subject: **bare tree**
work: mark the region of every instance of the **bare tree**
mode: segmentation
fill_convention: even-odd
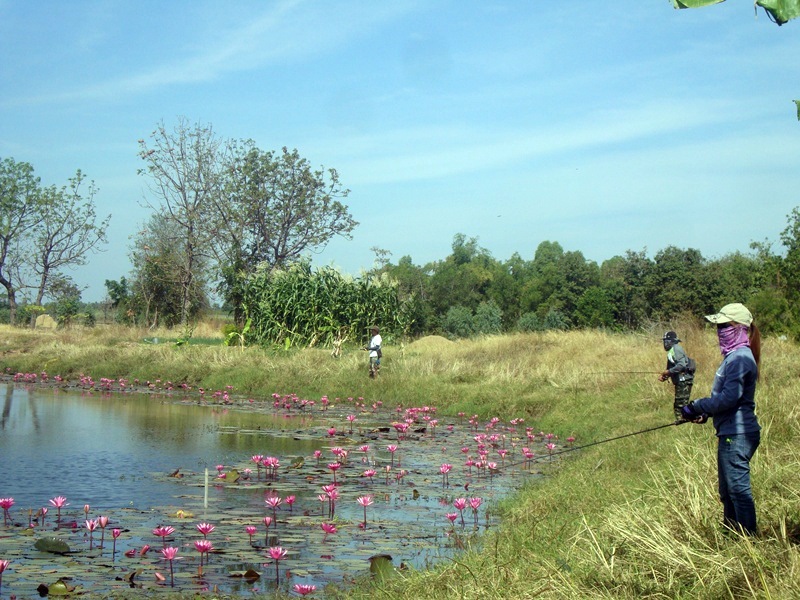
[[[63,275],[63,269],[85,264],[89,253],[99,251],[101,245],[107,242],[106,233],[111,214],[98,223],[94,202],[97,189],[92,181],[87,184],[85,192],[81,189],[85,181],[84,175],[79,169],[73,178],[68,179],[69,184],[59,190],[54,187],[47,188],[43,192],[38,221],[32,229],[29,241],[32,252],[31,270],[34,274],[36,294],[35,304],[41,305],[52,278],[56,275]]]
[[[147,165],[138,172],[149,177],[149,187],[159,203],[155,206],[148,201],[148,205],[159,213],[173,229],[181,249],[179,255],[182,259],[177,275],[177,283],[181,292],[181,324],[186,324],[193,311],[192,303],[196,284],[202,280],[202,270],[209,251],[212,232],[208,225],[211,205],[220,195],[221,179],[220,143],[211,127],[199,124],[190,125],[185,118],[181,118],[170,132],[162,121],[151,135],[149,144],[145,139],[139,140],[140,151],[139,156]]]

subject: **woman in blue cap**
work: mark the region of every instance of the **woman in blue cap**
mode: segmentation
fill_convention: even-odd
[[[749,310],[739,302],[724,306],[718,313],[704,317],[709,321],[716,324],[720,349],[724,358],[716,373],[710,397],[698,399],[682,408],[684,418],[699,423],[706,422],[708,415],[712,417],[718,440],[718,465],[719,493],[724,511],[724,525],[730,528],[748,535],[755,535],[757,531],[755,506],[752,493],[750,475],[750,462],[760,442],[760,427],[755,412],[755,394],[759,371],[760,353],[760,333]]]

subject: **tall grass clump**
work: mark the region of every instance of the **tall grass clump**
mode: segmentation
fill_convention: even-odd
[[[753,485],[761,534],[749,539],[724,529],[717,493],[716,442],[711,424],[672,426],[607,442],[611,438],[671,423],[673,386],[656,380],[666,361],[660,337],[665,329],[677,329],[688,353],[699,362],[693,397],[707,396],[720,358],[713,330],[691,322],[635,333],[591,331],[517,333],[454,341],[432,335],[415,341],[386,341],[380,376],[373,381],[367,377],[367,355],[355,344],[345,345],[337,358],[324,348],[244,347],[145,343],[143,333],[105,335],[94,331],[33,332],[0,326],[0,347],[4,369],[62,374],[86,372],[98,377],[162,378],[210,389],[231,385],[239,396],[268,397],[272,392],[295,393],[305,398],[357,396],[389,406],[436,406],[441,420],[455,421],[459,412],[503,419],[524,418],[524,425],[565,438],[575,436],[575,446],[603,442],[538,463],[542,477],[527,479],[516,494],[491,510],[502,513],[501,525],[455,556],[421,572],[398,571],[394,577],[361,581],[353,588],[325,590],[328,598],[545,598],[549,599],[720,598],[800,598],[800,488],[796,482],[800,466],[800,380],[797,376],[800,350],[793,342],[764,338],[761,379],[756,397],[763,438],[752,464]]]

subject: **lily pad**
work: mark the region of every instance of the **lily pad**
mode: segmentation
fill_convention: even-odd
[[[45,537],[37,540],[34,545],[35,548],[43,552],[48,552],[58,554],[65,554],[71,552],[70,546],[65,541],[60,538],[54,537]]]

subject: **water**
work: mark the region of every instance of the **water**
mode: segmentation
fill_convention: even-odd
[[[78,394],[40,388],[29,389],[0,384],[1,410],[0,425],[0,497],[13,496],[18,507],[37,509],[57,495],[67,496],[72,504],[90,503],[99,510],[136,506],[143,507],[174,503],[175,485],[151,475],[171,473],[178,469],[200,471],[223,464],[259,453],[267,455],[306,455],[323,446],[319,441],[294,439],[284,435],[252,435],[235,432],[242,428],[278,433],[301,423],[301,417],[289,418],[273,414],[244,413],[217,407],[177,404],[171,399],[158,400],[143,394]],[[234,433],[219,433],[230,428]]]
[[[100,594],[125,587],[124,576],[135,571],[143,591],[157,591],[170,583],[157,580],[168,569],[158,551],[164,543],[178,547],[183,558],[177,565],[174,585],[187,592],[216,588],[225,593],[248,593],[305,583],[317,585],[349,583],[352,577],[368,573],[370,556],[392,554],[394,563],[423,568],[475,541],[482,530],[497,525],[496,501],[530,477],[532,466],[506,468],[489,477],[464,466],[465,448],[474,457],[482,445],[498,463],[499,450],[513,452],[535,443],[513,427],[445,421],[435,430],[420,419],[401,442],[392,424],[403,417],[396,413],[378,413],[350,405],[312,416],[272,408],[271,402],[247,406],[204,406],[193,400],[134,393],[65,392],[58,389],[0,384],[0,498],[14,497],[11,522],[0,537],[0,558],[13,561],[3,580],[3,591],[28,598],[42,581],[42,573],[54,573],[85,589]],[[332,483],[335,447],[347,449],[350,457],[338,472],[335,517],[328,516],[328,505],[318,499],[324,485]],[[195,527],[202,520],[217,526],[209,537],[218,551],[203,567],[193,542],[201,538]],[[111,551],[106,533],[102,550],[96,545],[100,532],[89,535],[85,521],[109,515],[110,527],[123,531]],[[32,550],[34,539],[54,535],[67,540],[73,552],[64,557]],[[484,503],[473,513],[468,510],[453,523],[446,518],[456,497],[480,497]],[[271,481],[249,459],[256,454],[280,458],[279,475]],[[253,467],[252,477],[225,484],[217,478],[217,464],[223,473]],[[275,563],[266,556],[269,547],[279,545],[290,551],[275,576]],[[50,499],[65,495],[69,503],[58,528]],[[274,512],[265,505],[265,497],[296,495],[295,505],[284,503]],[[165,540],[153,536],[153,528],[162,525],[175,526],[176,532]],[[479,428],[493,431],[497,440],[475,444]],[[256,581],[231,576],[250,569],[262,574]],[[442,462],[454,465],[446,483],[439,471]],[[34,516],[41,507],[50,507],[44,526]],[[326,536],[320,525],[335,522],[339,532]],[[356,499],[368,495],[373,499],[366,512]],[[274,516],[278,521],[267,529],[263,517]],[[363,475],[369,467],[378,471],[371,479]],[[386,450],[389,444],[400,446],[395,455]],[[244,531],[248,525],[257,527],[252,537]],[[507,462],[520,464],[519,456],[510,455]],[[145,543],[155,549],[142,556]],[[327,433],[331,426],[338,428],[334,437]],[[344,417],[351,412],[356,424]]]

